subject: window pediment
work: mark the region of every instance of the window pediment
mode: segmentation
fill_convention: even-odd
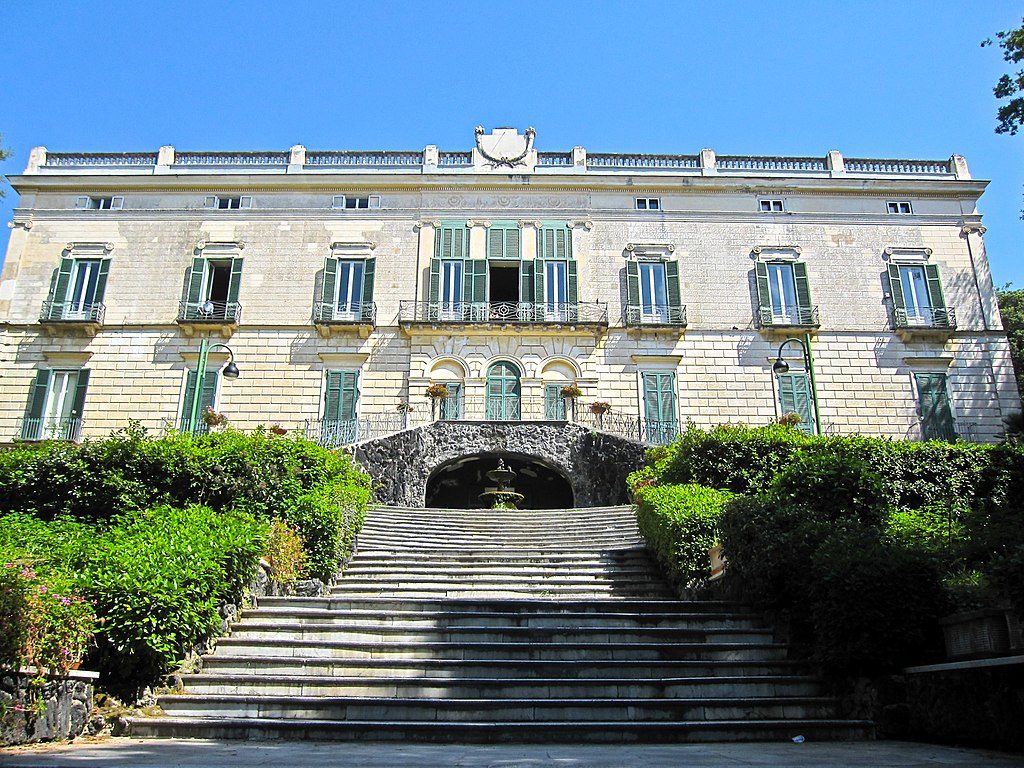
[[[626,243],[624,256],[639,261],[667,261],[673,258],[676,248],[675,244],[667,243]]]
[[[780,245],[776,246],[756,246],[750,250],[756,260],[763,261],[795,261],[800,258],[802,251],[801,246],[789,245]]]

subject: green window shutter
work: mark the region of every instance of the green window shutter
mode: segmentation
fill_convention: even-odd
[[[230,279],[227,297],[228,304],[237,304],[239,295],[243,263],[243,259],[239,258],[232,258]]]
[[[634,307],[639,306],[640,302],[639,273],[639,265],[637,261],[631,259],[626,262],[626,273],[627,305]]]
[[[546,272],[545,261],[542,259],[536,259],[534,262],[533,274],[534,272],[534,303],[541,306],[545,301],[545,286]]]
[[[559,384],[549,384],[545,386],[545,420],[566,420],[566,404],[561,392],[563,385]]]
[[[505,255],[504,231],[500,228],[492,226],[487,232],[488,240],[487,257],[490,259],[502,259]]]
[[[321,298],[320,319],[328,321],[333,319],[336,306],[337,277],[338,261],[334,257],[329,257],[325,260],[324,275],[321,294]]]
[[[435,304],[439,301],[440,291],[441,259],[436,257],[431,259],[430,263],[429,286],[428,300],[430,304]]]
[[[343,371],[342,375],[340,399],[340,418],[345,421],[352,421],[356,420],[358,395],[358,371]]]
[[[78,372],[71,417],[75,419],[81,419],[83,416],[86,396],[90,375],[89,369],[82,369]]]
[[[557,259],[566,260],[572,258],[571,237],[568,228],[564,225],[542,224],[538,231],[538,241],[537,250],[538,258],[545,259]]]
[[[195,370],[188,370],[186,373],[186,383],[183,397],[181,415],[181,427],[182,431],[188,431],[191,417],[191,407],[194,396],[197,376]]]
[[[677,261],[665,261],[667,292],[669,307],[677,309],[681,307],[681,296],[679,270],[679,265]]]
[[[73,258],[62,258],[51,284],[51,300],[57,305],[62,305],[66,302],[75,262]]]
[[[440,418],[444,420],[457,420],[461,418],[462,408],[462,386],[461,382],[444,382],[448,392],[448,397],[441,401],[440,406]]]
[[[578,278],[577,263],[571,259],[567,261],[567,302],[571,307],[577,305],[578,301]]]
[[[934,264],[926,264],[924,268],[927,284],[927,288],[930,302],[933,309],[942,309],[946,307],[940,279],[938,265]]]
[[[109,259],[100,259],[98,273],[93,302],[94,305],[103,303],[105,294],[111,260]]]
[[[468,232],[464,224],[448,223],[443,223],[435,236],[435,258],[446,259],[467,259]]]
[[[923,437],[927,440],[952,440],[956,439],[952,410],[947,389],[947,378],[945,374],[937,373],[933,374],[915,374],[918,390],[922,424]]]
[[[511,226],[505,230],[505,253],[507,259],[521,260],[521,234],[518,225]]]
[[[192,427],[190,423],[192,402],[195,394],[197,375],[197,369],[189,369],[186,374],[186,383],[181,412],[181,431],[190,431]],[[208,369],[203,378],[203,388],[200,398],[200,419],[202,413],[207,407],[213,408],[215,404],[219,373],[217,369]],[[203,424],[201,423],[194,426],[198,427]]]
[[[334,421],[338,420],[340,412],[341,388],[344,372],[335,370],[329,370],[326,375],[324,421]]]
[[[523,261],[520,266],[520,277],[521,281],[520,292],[520,301],[525,302],[535,302],[534,271],[535,262],[531,261]]]
[[[798,310],[805,310],[808,314],[812,306],[806,262],[793,262],[794,278]],[[800,312],[800,320],[803,321],[804,312]],[[810,320],[809,313],[807,319]]]
[[[767,263],[759,260],[755,264],[755,273],[758,304],[761,317],[771,317],[771,300],[768,276]]]
[[[21,437],[27,440],[35,440],[40,438],[42,431],[42,420],[51,374],[50,369],[38,369],[35,380],[30,388]]]
[[[521,256],[521,237],[518,225],[513,222],[494,222],[487,231],[487,259],[519,260]]]
[[[206,259],[199,257],[192,259],[192,265],[188,283],[186,300],[189,305],[197,305],[201,303],[203,299],[201,294],[207,265]]]
[[[464,262],[463,285],[463,301],[470,303],[482,303],[487,301],[487,284],[488,262],[485,258],[481,260],[468,260]]]
[[[801,419],[796,428],[807,434],[814,434],[814,423],[812,411],[809,377],[806,373],[790,373],[778,375],[778,380],[780,404],[780,410],[783,416],[790,414],[796,414]]]
[[[540,260],[554,258],[554,229],[542,226],[538,229],[537,256]]]
[[[218,384],[220,373],[219,369],[208,369],[203,378],[203,385],[200,403],[202,409],[208,408],[214,408],[215,404]]]
[[[648,372],[642,374],[644,409],[646,423],[646,434],[648,441],[658,444],[670,443],[676,436],[677,426],[675,407],[675,374],[670,372]]]
[[[368,319],[372,317],[372,310],[375,276],[375,258],[366,258],[364,264],[363,281],[361,303],[361,318]]]
[[[890,263],[887,268],[894,309],[901,310],[905,309],[905,303],[903,293],[902,281],[900,276],[899,265]]]

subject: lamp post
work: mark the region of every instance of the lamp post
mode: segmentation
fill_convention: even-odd
[[[815,375],[813,363],[813,356],[809,334],[803,338],[793,337],[785,339],[779,346],[777,358],[772,367],[773,372],[777,375],[787,374],[789,370],[789,365],[782,357],[784,349],[788,344],[795,342],[800,345],[803,353],[805,367],[809,375],[816,433],[822,434]]]
[[[205,379],[208,355],[210,351],[219,347],[227,351],[229,355],[229,361],[222,371],[224,378],[231,380],[238,379],[239,371],[234,362],[233,350],[225,344],[221,343],[210,345],[205,338],[201,340],[197,365],[196,378],[192,400],[189,411],[190,415],[190,431],[195,432],[200,417],[203,387]]]

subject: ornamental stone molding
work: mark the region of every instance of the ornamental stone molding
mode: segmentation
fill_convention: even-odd
[[[756,257],[760,257],[764,254],[774,255],[779,254],[790,254],[797,256],[802,255],[802,247],[793,245],[770,245],[768,246],[755,246],[750,250]]]
[[[201,240],[196,243],[195,252],[200,253],[208,251],[215,253],[221,252],[226,253],[239,252],[245,249],[246,245],[245,241],[213,241]]]
[[[514,128],[496,128],[488,135],[482,126],[477,126],[474,131],[476,144],[475,151],[483,161],[481,164],[490,169],[512,169],[520,167],[530,171],[535,164],[535,155],[531,163],[531,155],[536,132],[529,126],[523,134],[519,134]]]
[[[63,250],[65,253],[96,254],[96,255],[107,254],[114,250],[114,244],[109,242],[67,242]]]

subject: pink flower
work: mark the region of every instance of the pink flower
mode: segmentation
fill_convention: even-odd
[[[46,585],[40,585],[38,589],[39,589],[39,594],[46,594],[47,590],[47,589]]]
[[[71,604],[72,602],[71,598],[70,598],[66,596],[60,598],[62,604],[66,606]]]
[[[15,567],[15,563],[5,563],[3,568],[10,569],[11,569]]]

